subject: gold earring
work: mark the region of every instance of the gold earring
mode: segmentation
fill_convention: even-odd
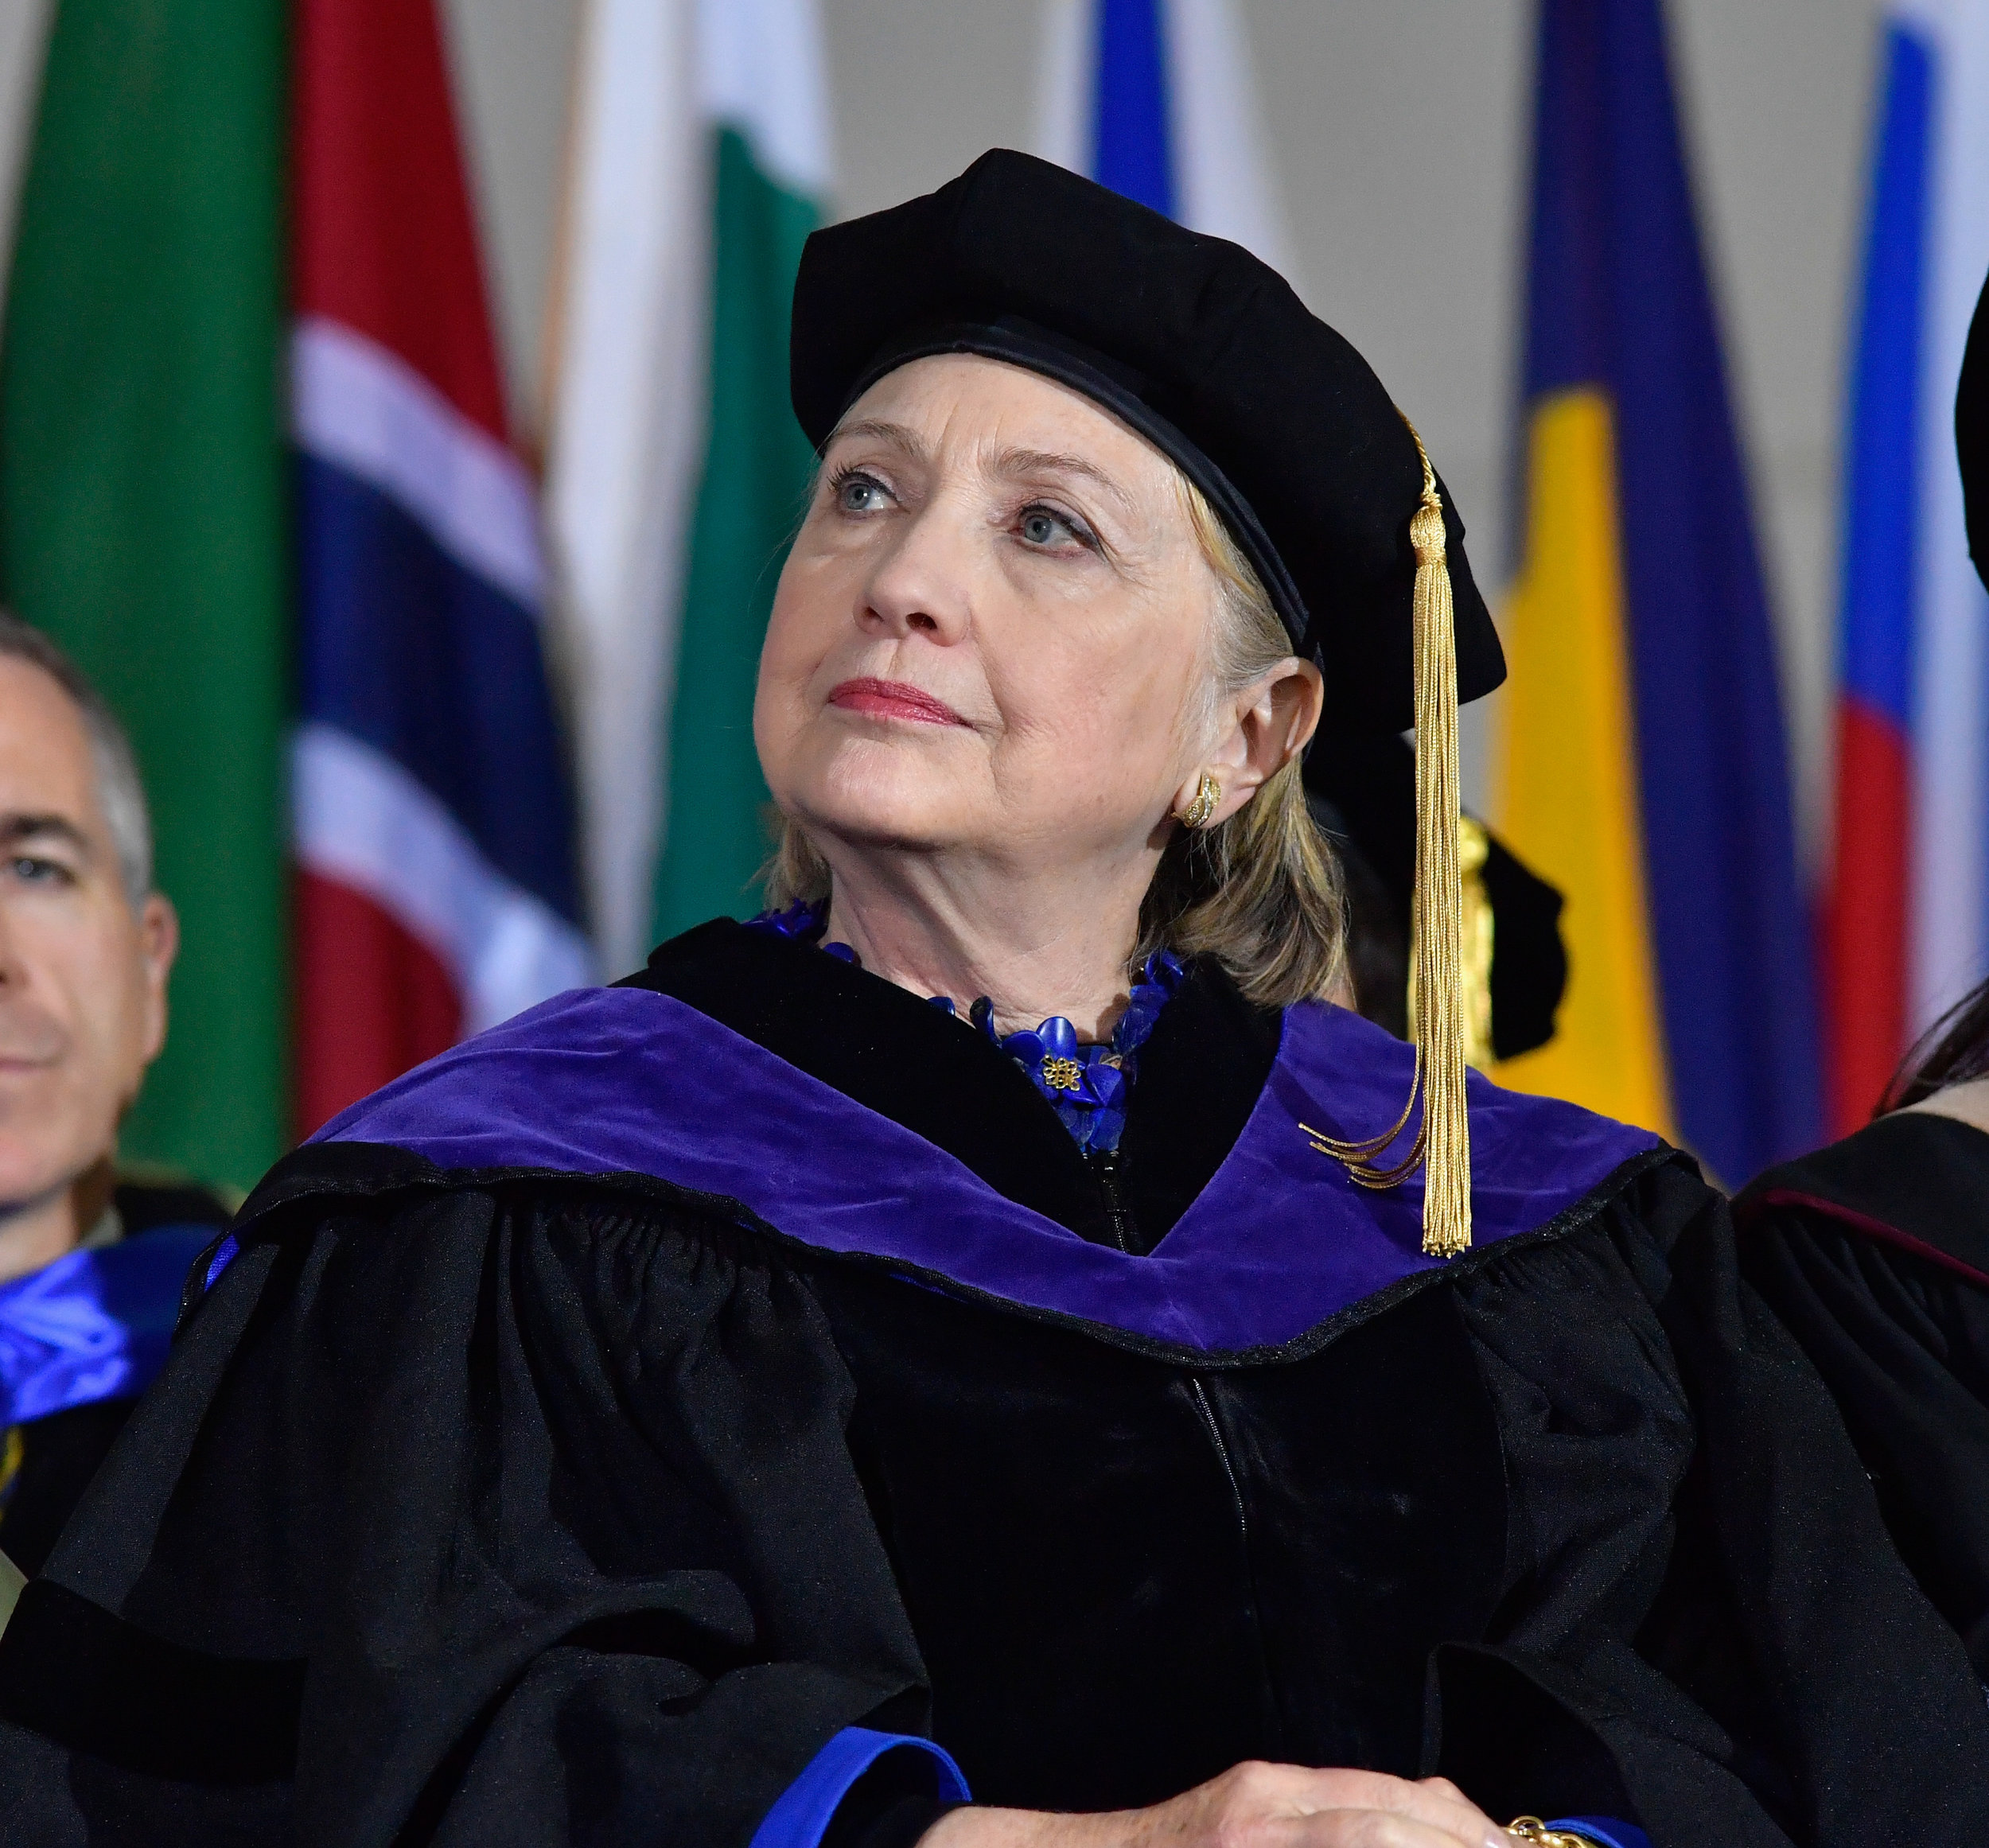
[[[1195,795],[1185,807],[1175,812],[1174,818],[1185,827],[1192,830],[1199,830],[1207,826],[1221,798],[1221,784],[1212,774],[1205,771],[1201,773]]]

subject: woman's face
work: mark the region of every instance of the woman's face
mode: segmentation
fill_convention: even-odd
[[[1199,548],[1170,465],[1153,447],[1082,396],[1023,369],[975,356],[944,356],[914,361],[886,375],[855,405],[828,447],[815,498],[781,576],[760,666],[755,738],[773,795],[835,860],[837,842],[920,851],[959,849],[1035,866],[1147,855],[1163,842],[1166,817],[1203,743],[1194,722],[1219,586]]]

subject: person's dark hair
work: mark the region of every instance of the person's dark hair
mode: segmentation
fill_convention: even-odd
[[[0,658],[22,660],[46,673],[76,706],[88,740],[96,779],[98,798],[109,827],[123,890],[134,910],[142,905],[152,888],[152,841],[149,811],[134,754],[126,731],[111,709],[67,653],[41,631],[0,609]]]
[[[1925,1099],[1944,1089],[1989,1074],[1989,981],[1983,981],[1940,1018],[1913,1047],[1895,1074],[1875,1114],[1882,1115]]]

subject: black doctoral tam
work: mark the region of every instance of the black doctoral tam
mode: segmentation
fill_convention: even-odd
[[[791,391],[800,425],[819,448],[854,401],[881,375],[914,358],[956,351],[1001,359],[1053,378],[1100,403],[1162,450],[1205,492],[1255,568],[1301,654],[1317,655],[1326,671],[1327,703],[1321,727],[1401,730],[1412,724],[1411,606],[1416,565],[1408,530],[1424,486],[1419,443],[1380,381],[1351,344],[1311,313],[1281,276],[1244,247],[1186,228],[1087,179],[1026,154],[997,149],[934,193],[814,233],[800,263],[792,315]],[[1464,526],[1442,483],[1461,700],[1489,693],[1505,675],[1497,633],[1464,554]]]

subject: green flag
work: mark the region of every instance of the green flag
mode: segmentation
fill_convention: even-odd
[[[283,437],[279,388],[286,46],[282,0],[62,0],[53,24],[21,198],[0,353],[0,596],[72,652],[129,726],[150,796],[158,842],[158,883],[179,908],[184,930],[168,1040],[123,1137],[127,1156],[169,1162],[211,1181],[251,1183],[287,1142],[282,733],[286,703]]]
[[[753,877],[771,845],[769,805],[750,733],[757,659],[778,574],[812,475],[812,457],[787,399],[790,300],[804,242],[823,216],[831,168],[826,68],[818,0],[597,0],[583,23],[567,191],[567,235],[555,294],[558,367],[546,484],[548,531],[560,570],[559,616],[574,710],[590,909],[603,967],[628,969],[660,938],[719,913],[754,909]]]
[[[758,658],[780,566],[803,508],[814,459],[788,399],[788,355],[791,299],[803,243],[820,219],[816,204],[769,175],[745,134],[728,124],[718,130],[710,359],[710,424],[686,570],[668,760],[667,824],[656,880],[653,935],[664,939],[716,914],[757,909],[753,878],[772,846],[768,796],[753,743],[751,718]]]

